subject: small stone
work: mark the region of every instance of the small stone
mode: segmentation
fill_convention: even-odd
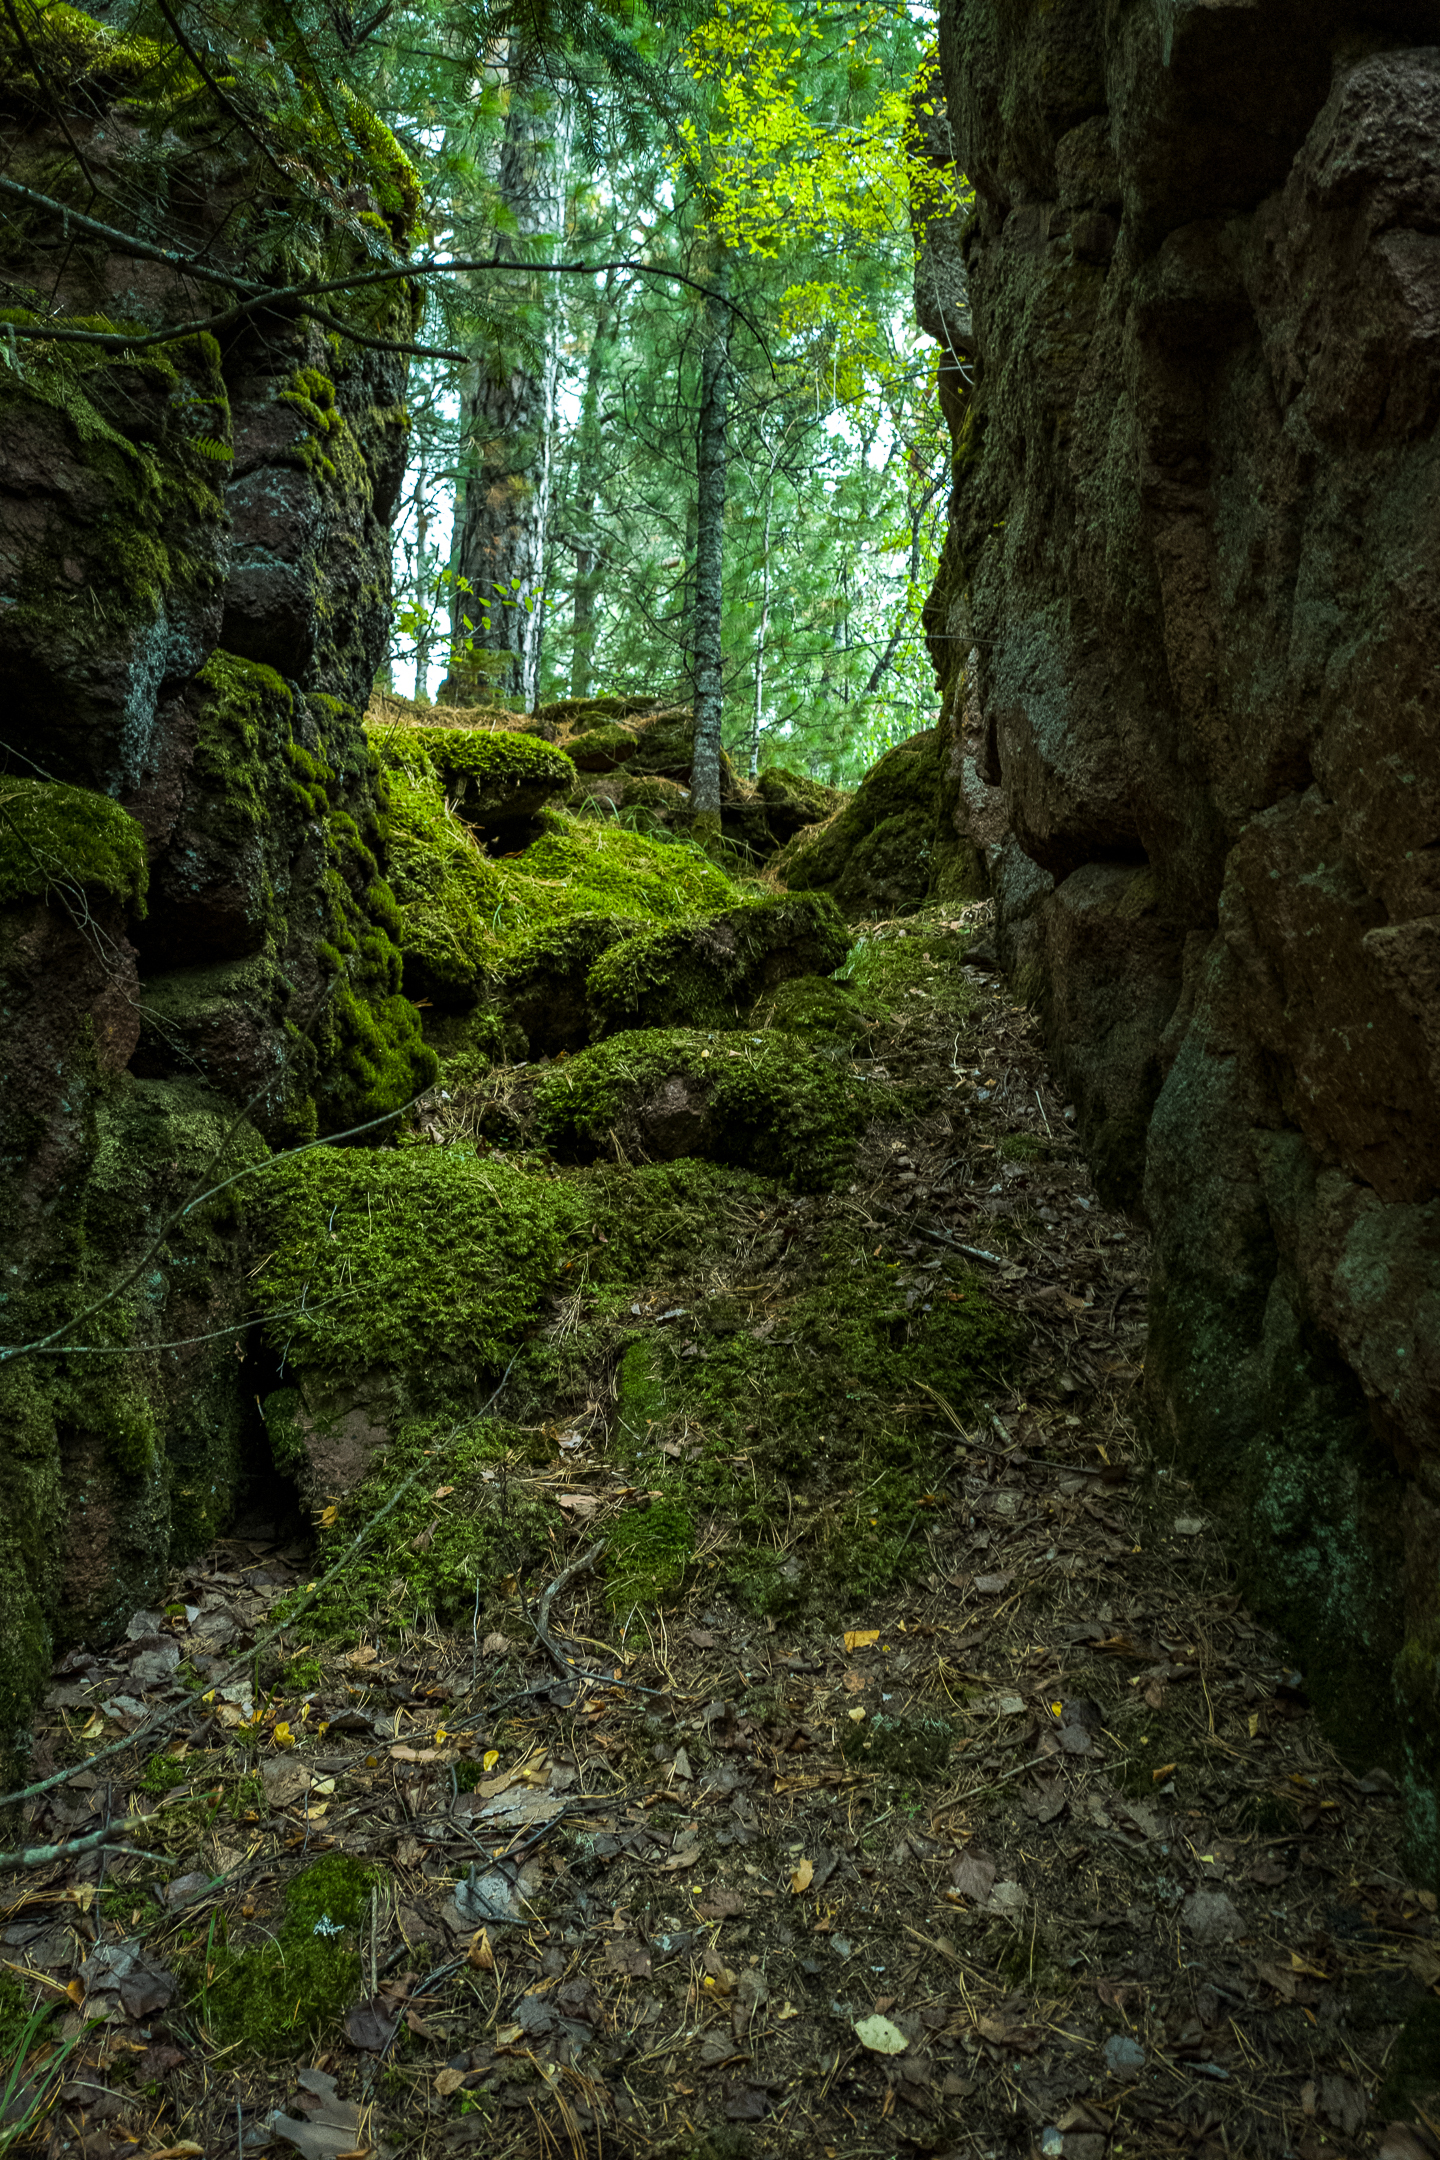
[[[1205,1530],[1204,1520],[1197,1517],[1181,1517],[1176,1520],[1173,1526],[1176,1535],[1187,1537],[1198,1536]]]
[[[1230,1898],[1222,1891],[1197,1890],[1186,1899],[1181,1908],[1181,1921],[1187,1932],[1199,1940],[1216,1940],[1243,1934],[1244,1924],[1242,1916]]]
[[[1103,2052],[1106,2068],[1110,2075],[1119,2078],[1134,2078],[1143,2069],[1146,2057],[1143,2047],[1128,2035],[1116,2034],[1107,2039]]]

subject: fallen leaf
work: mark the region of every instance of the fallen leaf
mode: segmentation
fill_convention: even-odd
[[[976,1903],[983,1904],[989,1897],[997,1877],[997,1864],[983,1855],[967,1851],[952,1866],[951,1877],[955,1890],[962,1896]]]
[[[644,1945],[632,1939],[622,1937],[607,1942],[604,1947],[604,1962],[609,1970],[626,1978],[643,1979],[651,1977],[652,1967],[650,1955]]]
[[[723,1886],[718,1886],[705,1894],[696,1907],[699,1917],[710,1919],[722,1919],[737,1916],[745,1911],[745,1898],[739,1890]]]
[[[488,1930],[482,1928],[474,1935],[466,1953],[466,1961],[473,1969],[491,1971],[495,1969],[494,1955],[488,1939]]]
[[[351,2045],[362,2051],[379,2054],[387,2049],[395,2037],[397,2022],[392,2006],[382,1996],[356,2002],[347,2012],[344,2021],[345,2034]]]
[[[499,1751],[491,1749],[484,1754],[482,1760],[482,1769],[487,1773],[493,1770],[499,1760]]]
[[[809,1888],[814,1878],[814,1866],[808,1858],[802,1858],[797,1864],[790,1878],[789,1886],[792,1894],[800,1895]]]
[[[324,1508],[320,1517],[320,1526],[329,1528],[338,1520],[339,1511],[338,1506],[332,1504]]]
[[[1014,1577],[1008,1573],[976,1575],[973,1581],[973,1588],[982,1595],[998,1595],[1007,1590]]]
[[[145,2156],[145,2160],[195,2160],[195,2156],[201,2155],[204,2149],[201,2145],[192,2141],[184,2141],[162,2148],[157,2152]]]
[[[851,1654],[860,1649],[868,1647],[879,1641],[880,1633],[879,1629],[846,1631],[843,1636],[843,1644],[846,1654]]]
[[[878,2013],[855,2022],[854,2029],[857,2037],[867,2050],[884,2055],[897,2055],[903,2053],[909,2044],[905,2034],[889,2019]]]
[[[432,1495],[433,1500],[438,1501],[450,1496],[455,1492],[456,1488],[452,1485],[442,1485],[436,1489]]]
[[[433,1748],[417,1750],[403,1744],[391,1746],[390,1753],[393,1760],[409,1763],[429,1763],[439,1759],[439,1751]]]
[[[301,2069],[295,2078],[307,2097],[304,2102],[308,2120],[291,2119],[278,2110],[270,2116],[270,2127],[277,2135],[295,2146],[306,2160],[342,2160],[342,2156],[369,2149],[361,2131],[360,2111],[356,2103],[338,2098],[334,2076],[317,2069]]]
[[[447,2098],[462,2087],[467,2073],[448,2065],[435,2074],[434,2089],[441,2098]]]
[[[854,1668],[846,1670],[843,1685],[848,1693],[858,1693],[864,1691],[870,1683],[868,1677],[862,1672]]]

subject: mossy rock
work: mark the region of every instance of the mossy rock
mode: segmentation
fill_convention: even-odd
[[[261,1181],[254,1203],[258,1232],[270,1254],[257,1281],[267,1340],[295,1366],[350,1378],[378,1365],[401,1370],[453,1369],[468,1373],[503,1366],[555,1278],[566,1239],[580,1223],[581,1203],[572,1185],[458,1146],[384,1151],[317,1150],[277,1162]]]
[[[148,878],[145,839],[141,826],[108,796],[77,787],[25,777],[0,776],[0,907],[68,887],[78,892],[106,893],[138,918],[144,915]]]
[[[827,890],[848,916],[892,918],[920,910],[933,895],[942,866],[949,868],[948,832],[941,822],[940,796],[945,750],[937,730],[928,730],[893,747],[868,773],[853,797],[823,825],[806,827],[775,858],[774,871],[791,890]],[[947,890],[943,898],[963,897]]]
[[[816,974],[802,974],[761,995],[749,1016],[754,1026],[774,1028],[846,1047],[862,1038],[885,1018],[885,1004],[865,993],[850,982]]]
[[[565,740],[565,753],[579,772],[609,773],[635,756],[639,746],[637,734],[615,723],[589,728],[582,732],[568,735]]]
[[[764,807],[766,820],[778,846],[785,846],[802,828],[826,821],[840,811],[850,798],[846,792],[815,781],[808,776],[780,766],[768,766],[758,776],[754,787]]]
[[[592,1038],[593,1018],[588,986],[592,968],[614,946],[635,934],[634,922],[609,916],[584,915],[561,921],[525,940],[490,973],[491,991],[507,1019],[526,1039],[525,1057],[539,1058],[581,1048]]]
[[[791,976],[832,972],[849,954],[849,939],[838,912],[825,895],[778,896],[710,917],[639,932],[611,945],[593,964],[586,988],[596,1036],[626,1028],[737,1027],[753,998]]]
[[[770,1033],[736,1035],[678,1030],[641,1030],[612,1037],[540,1076],[530,1101],[530,1131],[565,1160],[590,1161],[618,1149],[665,1161],[692,1156],[742,1167],[807,1189],[832,1185],[848,1170],[857,1137],[871,1111],[869,1091],[792,1037]]]
[[[460,818],[480,830],[499,830],[528,821],[549,802],[565,796],[575,785],[575,768],[565,753],[535,735],[507,730],[444,727],[414,729],[415,746],[428,755]]]

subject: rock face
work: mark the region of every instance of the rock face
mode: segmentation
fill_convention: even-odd
[[[1321,0],[1118,9],[1078,0],[1039,12],[995,0],[944,0],[940,35],[949,146],[976,193],[962,248],[938,251],[932,331],[962,325],[961,252],[973,316],[973,359],[952,335],[941,384],[956,448],[949,540],[927,617],[956,755],[974,768],[959,811],[989,860],[1002,960],[1046,1014],[1050,1048],[1104,1192],[1148,1218],[1157,1250],[1145,1384],[1160,1435],[1215,1500],[1230,1505],[1248,1589],[1288,1626],[1310,1690],[1358,1764],[1387,1759],[1402,1775],[1417,1864],[1440,1863],[1440,754],[1434,699],[1440,624],[1440,8]]]
[[[25,341],[0,377],[0,1181],[5,1237],[0,1416],[0,1755],[59,1645],[104,1636],[161,1588],[167,1564],[206,1541],[231,1510],[259,1424],[240,1239],[246,1184],[186,1213],[187,1203],[288,1141],[377,1119],[425,1087],[437,1064],[400,989],[399,913],[385,883],[382,809],[360,720],[387,628],[387,521],[404,462],[403,358],[346,344],[306,321],[270,313],[231,326],[225,348],[203,333],[129,352]],[[74,225],[42,201],[7,199],[2,250],[12,305],[124,323],[128,335],[195,319],[212,287],[183,284],[153,253],[161,241],[244,278],[266,219],[287,214],[219,111],[207,128],[203,92],[157,67],[154,50],[60,6],[35,19],[45,94],[30,71],[37,47],[0,41],[0,104],[8,177],[82,215],[96,201],[124,204],[139,244],[129,249]],[[324,260],[359,263],[378,228],[386,247],[404,246],[410,217],[396,145],[372,122]],[[413,299],[400,282],[366,329],[406,336]],[[299,171],[295,232],[315,233]],[[185,101],[183,124],[172,124],[157,79]],[[13,1351],[61,1330],[42,1355]]]

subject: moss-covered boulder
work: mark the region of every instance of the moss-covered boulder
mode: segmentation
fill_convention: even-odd
[[[737,1027],[754,998],[790,976],[829,973],[842,964],[849,951],[849,937],[837,910],[825,895],[778,896],[701,919],[641,931],[611,945],[593,964],[586,987],[596,1036],[626,1028]]]
[[[639,740],[635,732],[616,723],[591,727],[565,736],[565,750],[578,772],[607,774],[635,757],[639,747]]]
[[[801,974],[762,994],[751,1011],[751,1024],[809,1037],[817,1043],[848,1049],[882,1022],[886,1009],[884,1003],[852,982],[814,974]]]
[[[575,784],[575,768],[564,752],[536,735],[503,729],[441,727],[413,729],[414,746],[428,756],[457,814],[470,826],[503,845],[506,834],[529,823],[544,806],[565,796]]]
[[[840,811],[849,798],[846,791],[827,786],[791,769],[770,765],[756,779],[755,790],[763,804],[767,822],[777,844],[783,847],[803,828],[824,822]]]
[[[85,890],[107,894],[138,918],[144,915],[148,876],[144,831],[114,800],[90,790],[18,776],[0,777],[0,908],[59,889],[79,897]]]
[[[697,1156],[812,1189],[836,1184],[849,1168],[857,1138],[870,1113],[869,1090],[794,1038],[768,1033],[734,1034],[685,1030],[642,1030],[614,1037],[544,1071],[528,1097],[528,1131],[563,1160],[583,1162],[614,1155],[666,1160]]]
[[[942,810],[942,784],[946,750],[939,732],[929,729],[895,746],[869,771],[853,798],[824,824],[803,828],[774,861],[775,872],[791,890],[828,890],[847,916],[893,917],[917,911],[933,898],[954,900],[982,896],[971,852],[963,849]]]

